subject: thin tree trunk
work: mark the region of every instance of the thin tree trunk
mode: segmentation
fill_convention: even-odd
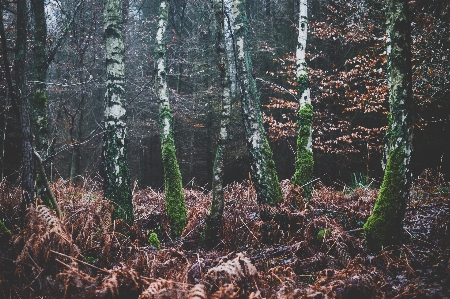
[[[282,198],[282,196],[274,161],[272,157],[272,152],[265,134],[260,107],[260,100],[257,91],[255,78],[253,76],[253,70],[251,58],[249,51],[247,36],[248,32],[248,22],[246,14],[246,7],[245,0],[233,0],[233,6],[234,28],[234,38],[236,69],[237,80],[239,84],[242,100],[242,107],[247,141],[247,145],[251,159],[251,172],[253,181],[257,194],[257,199],[260,204],[276,205]],[[262,215],[263,219],[266,216]]]
[[[127,141],[125,95],[124,45],[122,37],[122,1],[118,0],[106,0],[104,10],[106,54],[106,65],[107,77],[105,99],[105,130],[103,138],[103,169],[104,181],[103,185],[105,198],[111,200],[114,204],[113,218],[121,218],[127,222],[132,223],[134,219],[130,181],[130,177],[127,158]]]
[[[17,33],[14,68],[16,85],[14,98],[18,108],[21,127],[22,141],[22,180],[21,184],[22,190],[22,204],[21,208],[23,216],[26,207],[34,203],[34,195],[33,191],[34,183],[34,173],[33,152],[30,115],[26,93],[27,93],[26,86],[25,68],[26,62],[27,36],[27,22],[28,18],[27,13],[27,5],[26,0],[17,0]]]
[[[221,102],[222,108],[219,138],[217,146],[213,170],[212,189],[212,200],[210,209],[210,213],[206,220],[205,227],[205,243],[208,247],[212,247],[218,244],[222,238],[222,218],[224,206],[223,186],[224,170],[224,159],[226,154],[226,150],[229,139],[229,128],[231,109],[231,93],[230,88],[231,84],[227,59],[226,55],[224,33],[224,20],[223,1],[219,0],[213,0],[215,15],[217,32],[216,49],[218,56],[218,66],[220,74],[222,92],[221,97]]]
[[[412,138],[412,117],[411,113],[412,101],[411,41],[411,24],[408,3],[400,0],[387,0],[387,52],[389,100],[390,107],[389,126],[387,134],[389,142],[389,152],[382,185],[372,213],[364,226],[365,234],[368,246],[374,250],[378,250],[385,246],[398,242],[403,227],[402,223],[409,194],[409,173]]]
[[[171,233],[175,238],[180,236],[187,223],[186,215],[187,211],[182,186],[182,179],[177,160],[172,127],[172,113],[170,107],[166,76],[166,44],[165,40],[168,18],[169,4],[167,0],[162,0],[159,9],[158,27],[156,36],[155,51],[155,70],[156,74],[155,87],[158,99],[159,111],[159,123],[161,134],[161,138],[162,158],[164,170],[164,180],[166,203],[166,209],[171,229]]]
[[[48,66],[46,45],[47,43],[47,26],[44,0],[31,0],[34,17],[34,44],[33,48],[34,56],[34,80],[33,95],[31,101],[32,115],[31,120],[34,139],[34,148],[39,154],[45,160],[48,155],[48,125],[47,106],[46,83]],[[36,172],[36,194],[47,206],[52,207],[51,198],[48,198],[45,181],[40,172]],[[44,168],[47,172],[48,165],[44,163]]]
[[[299,101],[298,122],[299,126],[297,144],[297,149],[295,165],[295,172],[292,181],[293,185],[303,187],[305,197],[310,199],[312,187],[309,183],[312,181],[314,163],[312,149],[312,131],[313,109],[311,102],[309,84],[309,79],[307,71],[305,58],[308,26],[307,5],[307,0],[300,0],[299,7],[299,17],[298,38],[296,56],[297,94]]]

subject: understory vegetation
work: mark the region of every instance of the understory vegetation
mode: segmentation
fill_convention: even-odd
[[[255,192],[250,182],[234,183],[227,186],[224,193],[223,239],[214,249],[204,250],[201,243],[204,221],[209,211],[211,193],[199,187],[184,188],[187,210],[187,226],[179,239],[172,239],[165,210],[164,194],[161,190],[135,188],[133,195],[135,222],[130,226],[121,220],[113,221],[111,202],[103,199],[100,183],[85,180],[83,187],[74,187],[66,180],[55,181],[52,186],[63,214],[62,220],[58,219],[53,211],[38,203],[27,210],[24,227],[21,228],[19,210],[20,190],[2,183],[0,190],[0,216],[7,229],[0,231],[0,298],[443,298],[450,297],[450,232],[448,228],[450,213],[450,184],[443,183],[441,175],[426,170],[412,185],[401,237],[399,245],[384,248],[379,252],[367,251],[362,228],[371,212],[378,193],[372,184],[356,183],[339,191],[316,182],[309,202],[302,199],[302,189],[285,180],[280,183],[284,199],[277,217],[265,224],[260,218]]]

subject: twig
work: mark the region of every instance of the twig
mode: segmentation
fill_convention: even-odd
[[[359,232],[364,230],[364,228],[357,228],[355,229],[350,230],[344,232],[348,233]]]
[[[58,217],[60,221],[62,219],[62,215],[61,211],[54,194],[50,187],[50,185],[48,179],[46,175],[41,156],[38,154],[36,150],[34,150],[33,153],[38,163],[38,169],[43,180],[44,185],[46,189],[47,197],[48,195],[54,208],[56,212],[57,217]]]
[[[83,264],[105,273],[109,273],[109,271],[105,269],[100,268],[85,262],[74,257],[69,256],[62,253],[51,250],[50,251],[50,252],[66,257]],[[71,267],[70,266],[62,262],[57,259],[55,259],[59,262],[69,267]]]
[[[249,231],[253,237],[254,237],[257,242],[259,242],[259,240],[257,238],[247,225],[242,219],[239,214],[238,216],[239,218],[244,225]]]

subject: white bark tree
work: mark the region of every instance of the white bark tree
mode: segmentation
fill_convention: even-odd
[[[312,149],[312,131],[313,109],[310,96],[309,79],[307,71],[305,58],[308,26],[308,11],[307,0],[300,0],[299,7],[299,15],[298,38],[296,53],[296,62],[297,90],[297,94],[299,101],[298,122],[299,126],[297,144],[297,152],[295,166],[295,172],[292,181],[295,186],[303,186],[305,197],[310,198],[312,186],[308,183],[312,181],[314,163]]]
[[[175,237],[180,237],[187,223],[187,210],[185,204],[185,200],[182,188],[182,179],[177,160],[172,127],[172,114],[169,101],[169,96],[166,75],[167,75],[166,64],[166,33],[168,18],[169,6],[169,2],[165,0],[161,0],[159,10],[158,26],[155,43],[155,70],[156,74],[155,83],[155,90],[158,98],[159,112],[159,123],[161,134],[161,140],[162,156],[164,171],[164,180],[166,203],[166,209],[171,229],[171,234]]]
[[[104,194],[105,198],[114,202],[114,218],[121,218],[131,224],[134,220],[130,179],[127,157],[127,140],[126,117],[125,84],[124,47],[122,33],[122,0],[105,0],[104,16],[106,65],[107,77],[105,99],[105,114],[103,144],[103,156]]]
[[[251,172],[253,181],[257,194],[258,203],[263,204],[276,205],[282,198],[282,196],[274,161],[272,157],[272,152],[265,134],[260,107],[260,101],[253,72],[252,60],[250,55],[248,43],[248,22],[246,14],[246,5],[245,0],[233,0],[233,18],[234,24],[233,28],[234,38],[234,57],[236,65],[236,75],[242,99],[242,106],[247,142],[247,146],[251,159]],[[262,215],[263,218],[267,215]]]
[[[216,51],[218,55],[218,66],[220,74],[222,91],[221,96],[221,101],[222,107],[220,129],[213,170],[212,189],[212,199],[210,211],[205,224],[205,244],[209,247],[215,246],[222,239],[222,218],[224,206],[223,188],[224,168],[224,161],[227,145],[229,138],[229,127],[231,111],[231,83],[227,58],[226,43],[229,43],[227,39],[231,37],[230,34],[225,34],[225,29],[227,26],[224,19],[223,0],[213,0],[213,6],[215,15],[217,36],[216,43]]]

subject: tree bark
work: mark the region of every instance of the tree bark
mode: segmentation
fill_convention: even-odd
[[[170,107],[168,90],[166,76],[166,44],[165,39],[168,19],[169,3],[165,0],[161,0],[159,9],[158,26],[155,44],[155,71],[156,75],[155,84],[155,90],[157,94],[159,110],[159,123],[161,134],[161,139],[162,157],[164,172],[164,180],[166,203],[166,209],[172,236],[180,237],[187,223],[186,215],[187,211],[182,186],[182,179],[177,160],[172,127],[172,113]]]
[[[26,0],[17,0],[17,33],[14,65],[15,79],[16,83],[14,99],[16,100],[16,106],[18,107],[22,138],[22,179],[21,183],[22,191],[22,202],[21,211],[23,216],[27,206],[33,204],[34,200],[34,175],[33,152],[31,128],[30,117],[30,113],[27,98],[26,96],[27,92],[25,72],[27,44],[27,22],[28,18],[27,13],[27,5]]]
[[[47,46],[47,26],[44,0],[31,0],[34,17],[34,44],[33,48],[34,56],[34,81],[33,94],[31,102],[32,114],[31,120],[34,139],[34,148],[38,153],[45,160],[48,155],[48,125],[47,104],[46,83],[48,67],[46,44]],[[46,188],[45,180],[39,172],[36,175],[36,194],[47,206],[52,207],[52,202],[48,195]],[[44,169],[47,171],[48,165],[44,165]]]
[[[412,117],[411,113],[412,101],[411,41],[411,23],[408,3],[400,0],[387,0],[387,51],[389,100],[390,107],[389,126],[387,134],[389,142],[388,159],[384,174],[383,182],[371,216],[364,225],[365,234],[368,246],[374,250],[378,250],[385,246],[398,242],[402,229],[402,225],[409,193],[410,178],[409,173],[412,138]]]
[[[104,124],[105,130],[103,138],[103,169],[104,181],[103,185],[105,198],[111,200],[114,204],[113,218],[121,218],[127,222],[132,223],[134,219],[130,181],[130,177],[127,159],[127,142],[125,89],[124,46],[122,35],[122,25],[123,21],[122,10],[122,1],[118,0],[106,0],[105,5],[104,14],[106,53],[106,67],[107,75],[105,99],[105,119]]]
[[[234,29],[234,40],[236,68],[236,74],[242,99],[242,107],[247,141],[247,145],[251,159],[251,170],[252,178],[257,194],[257,199],[260,204],[276,205],[282,198],[282,196],[274,161],[272,157],[272,152],[265,134],[260,107],[260,100],[257,91],[255,78],[253,76],[253,70],[251,57],[249,52],[248,39],[248,22],[246,14],[246,7],[245,0],[233,0],[233,7]]]
[[[224,170],[224,159],[226,154],[226,150],[229,139],[229,127],[231,111],[231,84],[225,46],[224,26],[225,26],[224,20],[223,1],[219,0],[214,0],[213,3],[215,15],[217,36],[216,43],[216,50],[218,57],[218,67],[220,75],[222,93],[221,94],[221,103],[222,107],[220,129],[213,169],[212,190],[212,200],[210,209],[210,213],[206,220],[205,227],[205,243],[208,247],[212,247],[218,244],[222,238],[222,218],[224,206],[223,186]]]
[[[311,104],[309,81],[306,65],[305,55],[306,49],[308,23],[307,6],[307,0],[300,0],[299,6],[299,16],[298,39],[296,53],[296,60],[297,90],[297,95],[299,100],[298,123],[299,126],[297,142],[297,149],[295,165],[295,172],[292,181],[293,185],[298,186],[302,186],[304,191],[303,195],[307,198],[311,197],[312,186],[309,184],[312,180],[314,163],[312,149],[312,132],[313,108]]]

